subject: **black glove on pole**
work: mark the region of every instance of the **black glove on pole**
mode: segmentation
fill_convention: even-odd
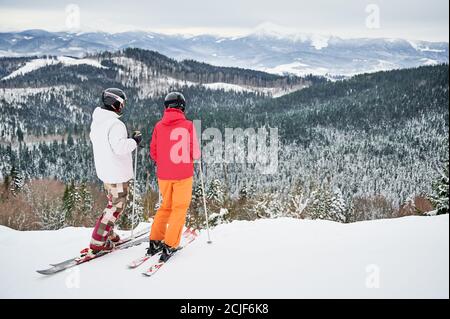
[[[142,141],[142,133],[139,131],[134,131],[131,138],[135,140],[138,146],[139,146]]]

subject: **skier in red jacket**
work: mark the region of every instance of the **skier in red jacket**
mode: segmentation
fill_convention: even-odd
[[[200,151],[194,126],[192,121],[187,120],[184,113],[186,104],[183,94],[175,91],[167,95],[165,99],[165,109],[163,117],[155,126],[150,147],[150,156],[156,165],[159,188],[162,198],[162,203],[155,216],[150,236],[150,244],[147,252],[150,256],[162,251],[160,260],[164,262],[170,258],[179,246],[183,229],[186,221],[186,216],[191,200],[194,169],[194,160],[200,159]]]

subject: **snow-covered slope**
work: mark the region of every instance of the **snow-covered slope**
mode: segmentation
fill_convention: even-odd
[[[272,87],[265,87],[217,82],[215,83],[203,83],[177,79],[173,77],[159,73],[157,69],[153,68],[138,60],[124,56],[114,57],[110,60],[104,60],[100,57],[80,58],[75,58],[63,56],[40,58],[32,58],[22,65],[17,65],[17,69],[0,79],[1,80],[8,80],[14,78],[19,77],[34,71],[57,64],[60,64],[64,66],[87,65],[97,68],[106,68],[101,62],[112,62],[118,66],[116,70],[118,74],[118,78],[123,86],[133,87],[137,87],[138,96],[142,99],[157,96],[165,92],[174,87],[191,86],[201,85],[210,90],[220,90],[238,92],[249,92],[260,93],[274,97],[279,97],[304,88],[309,85],[302,83],[295,85],[275,85]],[[8,102],[20,102],[20,99],[14,100],[15,97],[26,97],[26,95],[35,95],[43,90],[37,89],[30,89],[27,94],[27,90],[20,88],[20,90],[13,89],[8,91]],[[87,80],[86,75],[78,74],[78,78],[82,81]]]
[[[217,82],[215,83],[211,83],[203,84],[203,86],[211,90],[222,90],[226,92],[232,91],[240,93],[241,92],[257,92],[271,96],[275,98],[294,92],[301,89],[305,88],[305,85],[298,85],[291,87],[281,88],[283,87],[274,87],[268,88],[252,86],[248,86]]]
[[[0,298],[27,297],[38,298],[92,298],[96,297],[145,298],[309,298],[314,297],[337,298],[449,298],[449,215],[433,217],[414,217],[347,224],[341,224],[325,221],[313,221],[289,219],[261,220],[254,222],[242,221],[220,226],[212,231],[214,243],[207,245],[205,234],[177,255],[159,272],[152,279],[141,276],[142,269],[128,270],[125,264],[144,253],[144,245],[117,252],[64,272],[48,277],[35,273],[36,269],[46,268],[49,263],[62,261],[75,255],[88,241],[91,229],[85,228],[68,228],[56,231],[19,232],[0,226],[1,283]]]
[[[49,65],[62,64],[68,66],[85,64],[100,68],[105,68],[98,61],[91,59],[84,58],[80,59],[70,57],[62,56],[57,56],[59,57],[39,58],[33,59],[21,67],[10,74],[1,79],[6,80],[18,76],[23,75]]]

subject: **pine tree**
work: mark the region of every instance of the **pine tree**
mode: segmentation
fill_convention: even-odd
[[[276,193],[266,193],[256,196],[254,204],[252,208],[252,213],[259,218],[276,218],[284,216],[286,209],[285,201],[280,194]]]
[[[82,215],[86,215],[88,212],[92,210],[93,200],[92,195],[88,189],[86,184],[84,181],[78,188],[78,192],[80,200],[80,204],[78,208],[80,212]]]
[[[72,219],[73,215],[76,205],[76,191],[75,186],[73,180],[70,184],[65,186],[65,189],[63,197],[63,201],[62,205],[63,205],[62,209],[64,213],[66,221]]]
[[[227,222],[227,218],[229,215],[228,209],[224,207],[225,201],[225,197],[224,188],[222,183],[219,179],[214,179],[211,183],[209,188],[206,194],[208,204],[209,218],[209,222],[211,227],[213,227]]]
[[[213,213],[209,215],[209,225],[212,227],[219,226],[217,225],[225,224],[229,222],[229,210],[225,208],[221,208],[218,213]]]
[[[207,199],[212,203],[219,204],[219,205],[223,203],[225,199],[224,191],[223,186],[220,180],[216,179],[214,179],[211,183],[206,195]]]
[[[24,135],[23,132],[20,127],[18,127],[16,132],[17,138],[20,144],[21,143],[22,143],[24,139]]]
[[[201,229],[204,227],[205,223],[202,191],[200,183],[198,183],[193,185],[193,191],[191,203],[187,216],[187,225],[193,227],[197,229]]]
[[[434,183],[432,188],[434,193],[429,197],[435,209],[432,214],[436,214],[438,215],[445,214],[449,214],[449,161],[447,160],[444,170],[441,174],[440,178]]]
[[[325,186],[316,190],[312,192],[311,197],[309,201],[310,203],[305,210],[307,216],[313,219],[321,219],[334,221],[339,222],[346,222],[346,210],[347,210],[345,201],[341,192],[338,188],[332,192],[329,186]]]
[[[346,223],[346,203],[340,190],[341,189],[336,189],[334,192],[331,202],[331,204],[329,212],[328,219],[335,221]]]

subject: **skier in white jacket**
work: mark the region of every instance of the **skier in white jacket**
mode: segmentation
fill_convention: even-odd
[[[126,207],[130,180],[134,178],[132,159],[132,153],[142,141],[142,134],[138,131],[134,131],[131,138],[129,138],[125,124],[119,119],[126,102],[126,95],[122,90],[114,88],[110,88],[103,91],[102,96],[103,106],[95,108],[92,118],[90,137],[93,147],[94,158],[97,176],[104,184],[108,199],[108,204],[103,213],[97,221],[91,239],[90,248],[94,254],[103,250],[111,250],[120,239],[118,235],[114,233],[114,226],[116,221],[119,217]]]

